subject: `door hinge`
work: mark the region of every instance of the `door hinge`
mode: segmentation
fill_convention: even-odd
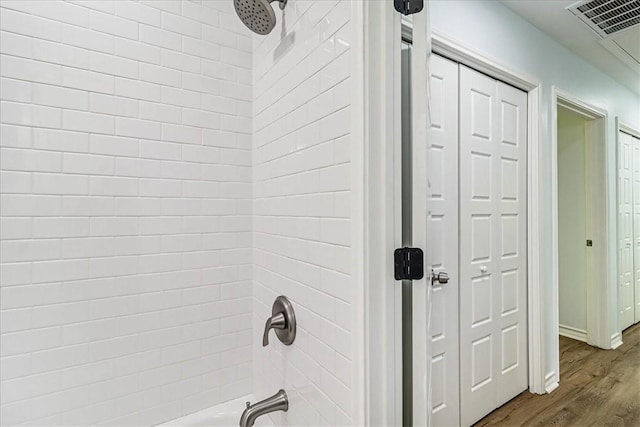
[[[423,0],[394,0],[394,4],[395,10],[405,15],[415,14],[423,10]]]
[[[403,248],[399,248],[394,251],[394,275],[396,280],[418,280],[424,278],[424,255],[422,250],[418,248],[413,248],[405,247]]]

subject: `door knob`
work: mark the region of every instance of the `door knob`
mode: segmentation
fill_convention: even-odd
[[[435,273],[433,269],[432,271],[431,280],[433,285],[437,284],[436,283],[440,284],[444,284],[448,283],[449,279],[449,275],[445,272],[441,272]]]
[[[278,338],[283,344],[288,345],[292,344],[296,335],[296,320],[293,308],[289,300],[284,296],[279,296],[272,305],[272,316],[266,321],[263,336],[263,346],[267,346],[269,343],[269,333],[271,329],[274,329]]]
[[[482,273],[486,273],[487,271],[487,267],[486,265],[482,265],[480,268],[480,270]]]

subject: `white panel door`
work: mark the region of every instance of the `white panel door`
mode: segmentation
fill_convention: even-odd
[[[633,157],[633,215],[634,219],[633,224],[633,255],[634,259],[633,264],[634,270],[633,279],[633,288],[628,291],[633,312],[628,314],[629,319],[633,317],[633,323],[640,322],[640,139],[627,134],[626,136],[631,142]]]
[[[460,78],[460,276],[460,360],[462,425],[470,425],[495,408],[497,400],[496,354],[497,342],[495,311],[498,262],[497,229],[498,206],[495,188],[500,185],[496,158],[499,157],[496,132],[497,128],[496,94],[497,86],[494,80],[465,67],[461,67]]]
[[[526,329],[526,131],[527,103],[526,94],[466,67],[460,66],[459,112],[460,166],[459,182],[460,192],[460,259],[459,263],[460,321],[460,389],[461,425],[470,425],[527,388]]]
[[[501,82],[497,82],[498,119],[499,173],[500,185],[497,190],[499,201],[498,247],[499,259],[498,271],[499,279],[496,283],[496,318],[498,322],[496,330],[499,334],[498,347],[498,407],[528,388],[528,383],[526,286],[527,276],[527,220],[526,216],[527,186],[526,154],[527,150],[527,93]]]
[[[619,145],[618,149],[619,161],[619,183],[618,187],[619,195],[619,270],[620,274],[619,283],[619,304],[621,329],[624,329],[634,323],[633,293],[634,279],[634,208],[633,193],[635,189],[634,156],[634,149],[632,137],[621,132],[619,136]]]
[[[640,321],[640,139],[620,131],[618,152],[619,158],[619,183],[618,187],[619,197],[619,265],[620,269],[619,286],[619,294],[620,328],[623,330],[635,323]]]
[[[431,352],[431,422],[433,426],[459,426],[458,315],[458,117],[458,64],[433,54],[430,65],[430,101],[431,123],[427,136],[430,142],[427,168],[430,193],[429,198],[428,233],[432,267],[436,273],[443,271],[449,274],[449,283],[432,285],[430,338]]]

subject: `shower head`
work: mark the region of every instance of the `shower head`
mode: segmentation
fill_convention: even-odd
[[[270,33],[274,27],[276,22],[276,17],[274,11],[269,3],[277,0],[234,0],[234,6],[237,14],[244,25],[254,32],[261,35],[265,35]],[[288,0],[278,0],[281,11],[285,6]]]

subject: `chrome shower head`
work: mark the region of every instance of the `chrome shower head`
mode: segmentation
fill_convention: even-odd
[[[274,11],[269,3],[277,0],[234,0],[234,6],[237,14],[244,25],[254,32],[261,35],[265,35],[270,33],[274,27],[276,22],[276,17]],[[278,0],[281,11],[285,6],[288,0]]]

